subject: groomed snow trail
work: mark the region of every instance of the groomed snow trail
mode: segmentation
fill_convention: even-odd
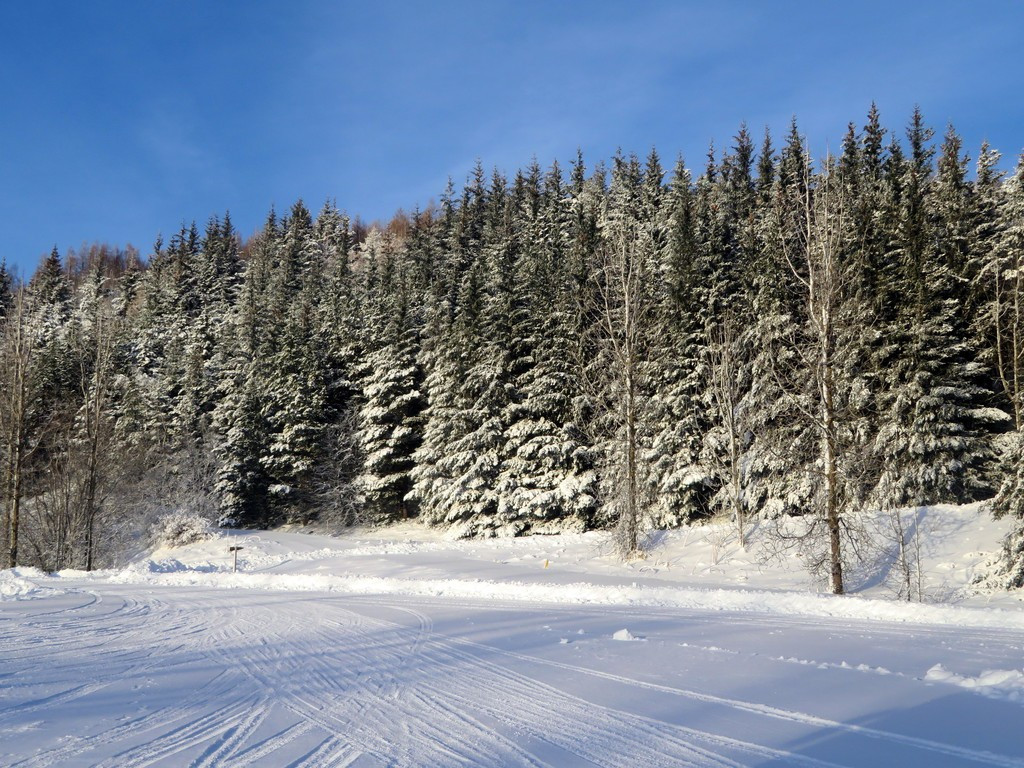
[[[1024,703],[1013,691],[980,693],[925,678],[937,662],[965,678],[988,668],[1014,669],[1024,663],[1024,632],[736,613],[455,600],[429,598],[130,584],[62,578],[60,592],[0,605],[0,764],[14,766],[565,766],[700,766],[829,765],[1024,766]]]

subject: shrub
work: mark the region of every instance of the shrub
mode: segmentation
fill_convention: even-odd
[[[158,519],[154,527],[153,539],[156,546],[171,547],[180,547],[210,538],[209,521],[199,513],[179,510],[167,514]]]

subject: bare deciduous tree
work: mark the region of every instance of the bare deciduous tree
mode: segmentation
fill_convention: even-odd
[[[740,547],[746,549],[746,527],[742,464],[744,443],[747,428],[741,406],[744,394],[742,362],[738,346],[739,340],[735,319],[731,313],[726,313],[719,324],[708,328],[707,365],[708,391],[710,395],[714,425],[707,436],[709,459],[718,466],[719,475],[725,481],[713,501],[721,510],[729,512],[736,526]]]
[[[844,189],[839,171],[829,157],[813,179],[808,166],[803,183],[793,188],[793,199],[783,200],[783,227],[792,226],[793,239],[782,235],[782,252],[802,296],[804,323],[790,340],[796,371],[777,372],[784,391],[817,436],[818,452],[816,464],[808,469],[817,488],[822,512],[812,523],[806,535],[814,539],[819,521],[825,528],[829,587],[834,594],[844,593],[843,552],[844,515],[850,498],[846,492],[848,467],[853,465],[849,439],[852,415],[844,399],[850,387],[846,366],[852,354],[850,324],[855,321],[848,263],[844,263],[848,226]]]
[[[1011,405],[1015,428],[1020,431],[1024,426],[1024,262],[1024,226],[1014,221],[994,250],[993,257],[983,268],[981,277],[990,281],[992,304],[990,311],[997,371],[1002,389]],[[1024,174],[1019,178],[1015,178],[1009,183],[1010,198],[1021,209],[1019,213],[1024,214]]]
[[[76,396],[54,406],[45,434],[47,462],[33,501],[29,538],[38,562],[48,569],[80,567],[90,571],[94,568],[97,550],[97,528],[112,471],[121,458],[113,445],[114,426],[110,411],[110,391],[114,375],[113,358],[118,319],[107,300],[100,295],[101,279],[97,273],[92,292],[87,293],[79,314],[68,330],[68,343],[75,360]]]
[[[622,557],[636,556],[640,548],[640,526],[644,503],[641,458],[641,442],[646,434],[644,421],[649,385],[648,379],[653,348],[650,336],[655,311],[653,245],[650,231],[619,211],[606,225],[604,240],[600,248],[597,297],[593,327],[598,336],[597,346],[607,363],[607,369],[590,376],[588,383],[609,433],[606,475],[609,497],[606,501],[617,521],[616,538]]]
[[[16,294],[13,306],[7,316],[4,324],[2,373],[3,381],[0,387],[0,425],[3,431],[4,466],[3,479],[4,529],[7,547],[7,568],[13,568],[18,564],[22,506],[26,465],[32,450],[29,444],[29,411],[31,407],[31,374],[35,353],[35,338],[31,330],[26,291],[23,285]]]

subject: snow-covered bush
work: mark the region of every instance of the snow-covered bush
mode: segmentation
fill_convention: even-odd
[[[198,513],[181,510],[177,510],[160,517],[154,526],[152,538],[155,546],[162,547],[180,547],[210,538],[209,521]]]

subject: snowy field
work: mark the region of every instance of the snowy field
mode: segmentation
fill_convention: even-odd
[[[931,509],[921,520],[923,604],[896,603],[884,568],[851,575],[859,594],[838,598],[817,593],[795,552],[770,563],[738,548],[727,527],[706,526],[657,536],[645,561],[618,564],[603,533],[462,543],[413,525],[330,538],[297,531],[234,533],[185,548],[156,551],[120,571],[47,575],[26,569],[0,572],[0,765],[9,766],[616,766],[1024,766],[1024,603],[1017,594],[971,594],[968,587],[992,556],[1005,529],[971,507]],[[228,545],[240,545],[239,574],[232,574]]]

